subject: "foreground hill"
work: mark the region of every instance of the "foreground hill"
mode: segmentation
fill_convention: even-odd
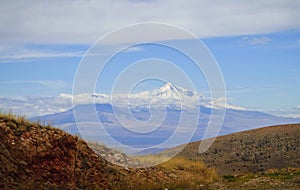
[[[60,130],[49,127],[43,127],[36,123],[30,123],[22,118],[16,118],[10,115],[1,115],[0,120],[0,144],[1,148],[0,157],[1,162],[0,171],[0,179],[2,187],[8,186],[9,188],[15,187],[19,188],[28,187],[26,188],[34,187],[51,186],[59,188],[62,187],[85,187],[86,185],[104,188],[108,187],[108,181],[117,180],[121,174],[115,166],[106,163],[105,160],[101,159],[89,149],[86,143]],[[115,176],[114,179],[111,177],[113,172]]]
[[[127,161],[132,159],[113,150],[108,149],[102,145],[92,144],[100,154],[97,154],[88,147],[87,143],[61,130],[53,128],[49,126],[42,126],[37,123],[32,123],[22,118],[0,113],[0,189],[120,189],[124,190],[129,189],[169,189],[188,189],[192,190],[199,189],[300,189],[300,168],[274,169],[254,174],[250,173],[242,175],[230,175],[218,176],[213,167],[208,167],[201,161],[191,161],[192,157],[186,151],[181,154],[181,157],[177,157],[157,166],[143,169],[135,169],[123,168],[108,162],[98,155],[104,155],[104,157],[111,158],[118,157],[115,162],[119,159]],[[164,159],[161,155],[157,156],[149,155],[151,156],[139,157],[139,161],[159,159]],[[193,148],[191,143],[189,146],[191,154]],[[201,159],[196,155],[195,160]],[[288,131],[298,133],[300,131]],[[292,144],[287,147],[295,147]],[[208,152],[207,157],[212,155]],[[288,156],[286,160],[291,160]]]
[[[181,157],[196,161],[203,160],[208,165],[216,168],[219,174],[223,175],[228,174],[243,174],[251,172],[255,173],[265,171],[269,169],[276,168],[278,169],[292,167],[300,168],[300,124],[291,124],[289,125],[281,125],[268,127],[236,133],[228,135],[217,137],[212,146],[203,154],[198,153],[198,149],[200,141],[188,144],[179,155]],[[170,149],[162,153],[167,154],[173,151],[175,149]]]
[[[16,117],[10,114],[0,114],[0,189],[95,189],[179,189],[198,189],[207,185],[217,178],[214,169],[208,168],[201,162],[193,162],[181,159],[176,159],[156,167],[141,169],[130,169],[111,164],[93,152],[85,142],[61,130],[53,128],[49,126],[42,126],[37,123],[32,123],[20,117]],[[99,151],[107,157],[114,157],[114,152],[104,147],[93,144],[98,147]],[[178,167],[182,165],[189,166],[185,168]],[[118,154],[118,158],[123,156],[123,161],[124,155]]]

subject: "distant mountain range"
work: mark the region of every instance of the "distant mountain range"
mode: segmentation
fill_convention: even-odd
[[[185,124],[182,133],[183,138],[189,130],[193,130],[193,123],[189,121],[191,117],[198,118],[198,123],[191,141],[201,140],[211,117],[217,119],[218,115],[211,115],[212,112],[219,113],[223,109],[227,109],[221,131],[215,135],[222,135],[272,125],[296,123],[300,123],[300,119],[294,118],[280,117],[268,114],[262,112],[249,110],[240,106],[232,105],[224,102],[223,100],[207,98],[194,91],[188,90],[170,83],[167,83],[160,88],[155,90],[136,93],[129,96],[120,94],[114,96],[112,100],[110,96],[105,94],[91,94],[88,96],[80,95],[74,96],[74,103],[79,104],[67,111],[48,115],[31,118],[31,120],[36,121],[47,122],[72,134],[84,134],[84,138],[91,140],[101,140],[104,134],[95,134],[95,128],[99,126],[98,119],[99,119],[107,132],[116,140],[122,144],[144,149],[147,153],[147,149],[153,150],[154,146],[167,140],[174,132],[181,121]],[[149,133],[137,133],[133,131],[140,131],[142,127],[153,129],[158,126],[158,128]],[[170,145],[169,147],[179,145],[187,142],[181,141],[181,136],[177,136],[177,141]],[[74,113],[77,118],[77,126],[80,126],[78,131],[75,120]],[[156,146],[155,148],[162,149],[167,147]],[[124,124],[130,128],[123,128]],[[199,112],[199,118],[197,117],[196,112]],[[161,116],[164,120],[161,122]],[[184,118],[183,115],[189,116]],[[78,117],[81,117],[79,122]]]

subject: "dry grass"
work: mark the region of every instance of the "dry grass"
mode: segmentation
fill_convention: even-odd
[[[178,155],[179,156],[191,160],[203,160],[208,166],[215,167],[220,175],[229,175],[253,173],[262,172],[272,168],[284,168],[291,167],[298,168],[300,164],[299,160],[300,156],[299,146],[300,132],[300,124],[290,124],[288,125],[283,125],[268,127],[217,137],[211,147],[203,154],[199,154],[198,149],[201,141],[189,143],[185,147]],[[176,148],[161,152],[161,154],[170,154],[177,151]]]
[[[218,177],[216,170],[214,168],[210,168],[205,165],[204,162],[200,161],[192,161],[184,158],[178,157],[177,157],[170,159],[170,160],[159,165],[159,167],[163,168],[167,170],[175,172],[180,173],[182,178],[187,178],[184,180],[204,183],[211,182],[217,179]]]
[[[171,159],[169,157],[159,154],[155,155],[146,155],[134,157],[136,159],[143,165],[148,165],[159,164],[153,168],[160,172],[157,173],[163,173],[170,177],[169,182],[165,185],[170,189],[201,189],[207,187],[211,183],[218,180],[218,175],[214,168],[210,168],[205,165],[202,161],[193,161],[180,157],[175,157]],[[153,184],[152,189],[157,189],[157,186]],[[163,174],[162,177],[163,179]]]
[[[149,167],[158,165],[165,162],[169,160],[170,158],[164,155],[156,154],[158,155],[152,154],[148,155],[134,156],[131,156],[132,159],[137,160],[139,161],[137,162],[139,162],[141,166],[145,167]]]

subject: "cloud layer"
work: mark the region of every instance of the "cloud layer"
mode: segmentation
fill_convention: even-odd
[[[15,98],[1,97],[0,98],[0,108],[1,112],[12,112],[15,114],[21,115],[25,115],[27,117],[37,116],[42,115],[66,111],[66,110],[71,108],[72,106],[72,96],[70,96],[65,94],[61,94],[58,96],[47,97],[39,96],[31,96]]]
[[[190,1],[169,0],[161,1],[140,1],[134,0],[128,1],[106,0],[98,1],[94,0],[86,1],[82,0],[74,1],[55,1],[41,1],[37,2],[23,1],[6,1],[1,3],[0,20],[0,41],[7,43],[15,42],[20,43],[92,43],[106,33],[123,26],[140,22],[162,22],[180,26],[190,31],[200,37],[207,37],[265,33],[275,32],[285,30],[296,29],[300,27],[300,2],[292,0],[239,1],[238,0],[220,1],[216,0],[210,1],[198,1],[194,0]]]

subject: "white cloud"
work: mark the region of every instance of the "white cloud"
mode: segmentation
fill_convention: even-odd
[[[300,118],[300,106],[295,106],[297,107],[294,107],[290,109],[282,110],[270,111],[270,113],[280,116],[287,117]]]
[[[19,54],[14,53],[14,55],[7,55],[1,56],[1,59],[18,59],[35,58],[42,58],[59,57],[79,57],[83,56],[85,52],[79,51],[81,52],[34,52]]]
[[[242,39],[251,45],[261,45],[266,44],[272,41],[269,37],[263,36],[259,37],[243,37]]]
[[[30,117],[43,115],[56,113],[65,111],[72,108],[73,104],[72,102],[74,98],[74,104],[92,104],[95,100],[99,103],[109,103],[109,98],[104,95],[96,94],[98,97],[96,98],[90,94],[84,93],[86,94],[79,94],[74,96],[71,94],[62,93],[57,96],[34,96],[12,97],[0,97],[0,112],[6,112],[10,111],[16,114],[21,115],[25,115],[26,117]],[[48,86],[47,82],[45,82]]]
[[[72,99],[62,94],[62,95],[51,97],[31,96],[15,98],[10,98],[0,97],[0,110],[3,112],[11,111],[16,114],[24,115],[28,117],[32,117],[33,116],[49,114],[59,112],[61,112],[71,108],[72,104]]]
[[[300,106],[296,106],[291,109],[294,111],[299,111],[300,114]]]
[[[242,87],[231,88],[227,88],[227,93],[236,93],[234,94],[241,93],[247,93],[255,91],[255,92],[264,91],[269,91],[274,89],[274,87],[267,87],[269,86],[261,87],[246,87],[242,86]]]
[[[219,1],[200,1],[196,0],[188,1],[173,0],[157,1],[116,1],[106,0],[98,1],[94,0],[88,1],[81,0],[75,1],[61,1],[55,0],[50,3],[47,1],[31,2],[21,1],[7,1],[1,2],[0,21],[0,41],[9,43],[14,42],[21,43],[92,43],[104,34],[122,26],[132,24],[139,22],[162,22],[180,26],[194,33],[200,37],[226,36],[229,35],[243,35],[267,33],[298,28],[300,27],[300,13],[299,9],[300,5],[300,1],[286,0],[242,1],[237,0]],[[159,30],[152,36],[159,39],[168,37],[159,35]],[[144,36],[141,32],[137,37]]]
[[[63,81],[59,80],[12,80],[8,81],[0,81],[0,84],[12,84],[10,85],[19,84],[28,84],[41,85],[45,86],[49,88],[58,88],[58,89],[67,87],[69,84]]]
[[[14,98],[0,97],[0,111],[11,111],[17,114],[25,115],[28,117],[50,114],[65,111],[70,108],[74,105],[85,104],[92,104],[96,103],[105,104],[107,103],[112,104],[112,100],[110,95],[104,94],[99,94],[95,93],[93,94],[85,93],[73,95],[63,93],[58,96],[29,96]],[[157,96],[157,90],[151,91],[153,92],[147,91],[131,95],[130,100],[128,100],[128,94],[115,94],[113,104],[127,109],[128,105],[139,108],[144,106],[146,107],[150,106],[154,106],[159,109],[161,108],[165,109],[165,106],[169,104],[170,105],[175,106],[175,105],[179,108],[183,106],[184,109],[194,108],[197,100],[193,97],[187,96],[183,97],[171,96],[163,97],[165,96]],[[204,97],[200,96],[199,98],[201,102],[200,105],[206,107],[220,109],[225,107],[231,109],[242,110],[246,110],[246,108],[239,106],[232,105],[227,103],[225,98],[219,98],[214,100]],[[184,101],[184,107],[182,104]]]
[[[139,52],[145,50],[141,47],[138,47],[134,46],[132,47],[131,47],[127,49],[126,49],[122,52],[128,53],[135,52]]]
[[[24,61],[33,59],[42,58],[63,57],[80,57],[84,55],[85,51],[67,51],[49,50],[25,47],[23,45],[11,44],[10,45],[6,44],[1,44],[0,47],[0,63],[12,62],[20,60]]]

